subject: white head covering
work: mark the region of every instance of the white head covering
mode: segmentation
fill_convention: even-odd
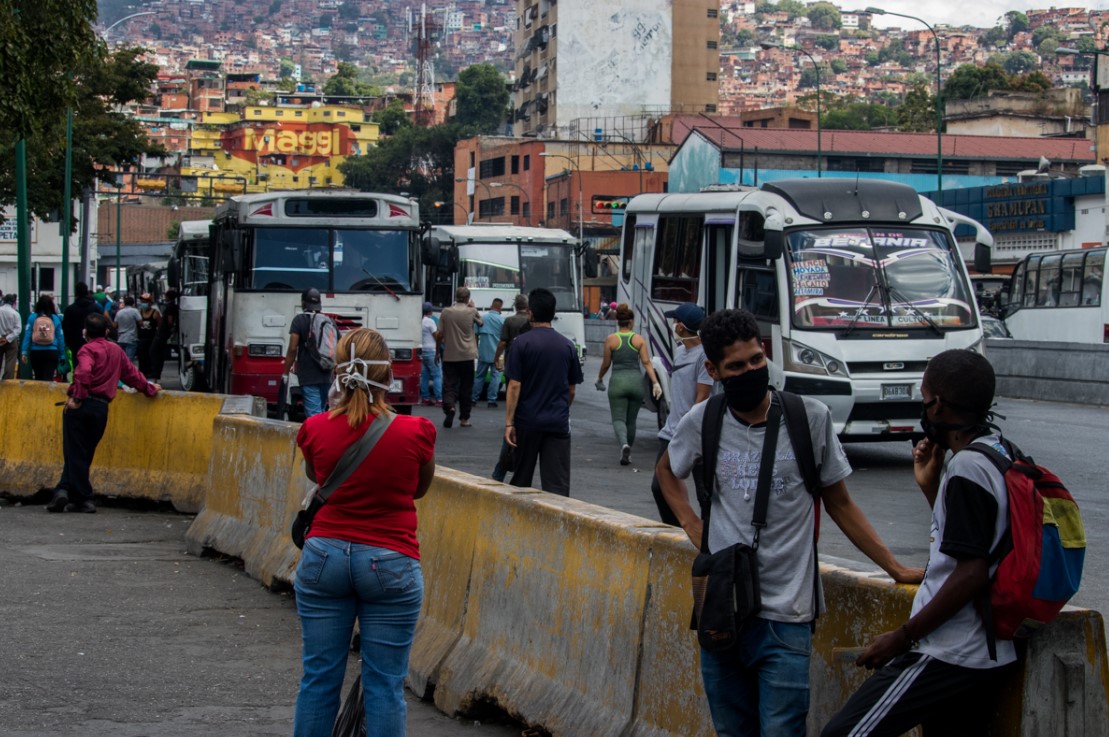
[[[335,404],[345,396],[350,390],[359,389],[370,393],[370,387],[376,387],[386,391],[390,388],[390,384],[384,384],[368,379],[366,372],[368,366],[375,365],[391,366],[391,361],[385,360],[368,360],[355,357],[354,352],[354,342],[350,341],[350,360],[336,365],[335,370],[335,379],[329,391],[329,404]],[[390,369],[388,381],[392,383],[392,373]]]

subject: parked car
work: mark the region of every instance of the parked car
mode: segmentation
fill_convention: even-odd
[[[1004,322],[994,317],[983,315],[981,319],[982,328],[986,338],[993,339],[1011,339],[1013,337]]]

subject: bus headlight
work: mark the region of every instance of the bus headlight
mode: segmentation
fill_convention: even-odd
[[[410,348],[398,348],[391,350],[391,358],[395,361],[410,361],[413,359],[414,351]]]
[[[842,378],[850,378],[846,368],[841,361],[810,347],[794,341],[783,339],[784,353],[783,367],[785,371],[790,372],[830,376]]]
[[[252,357],[280,357],[284,354],[282,344],[248,344],[248,355]]]

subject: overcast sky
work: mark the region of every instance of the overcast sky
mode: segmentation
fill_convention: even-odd
[[[1036,3],[1025,0],[972,0],[968,1],[946,0],[862,0],[858,9],[872,6],[895,12],[907,13],[918,17],[931,24],[944,23],[955,25],[967,24],[987,28],[995,25],[1000,17],[1010,10],[1026,11],[1033,8],[1042,9],[1053,7],[1083,7],[1093,9],[1109,8],[1109,0],[1042,0]],[[908,29],[915,25],[913,21],[889,16],[875,19],[877,26],[882,27],[893,25]],[[856,6],[844,4],[841,0],[839,4],[843,10],[849,10]]]

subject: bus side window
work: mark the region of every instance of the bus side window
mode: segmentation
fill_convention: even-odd
[[[656,247],[651,288],[651,299],[674,302],[692,302],[697,300],[701,252],[702,217],[660,217],[659,234]]]
[[[1025,278],[1025,262],[1022,261],[1015,269],[1011,282],[1009,300],[1009,304],[1013,306],[1018,306],[1022,304]]]
[[[1062,264],[1062,275],[1059,299],[1059,306],[1076,306],[1080,303],[1084,253],[1072,253],[1064,256]]]
[[[1043,258],[1040,264],[1040,271],[1036,302],[1037,306],[1054,307],[1059,305],[1061,267],[1062,255],[1051,255]]]
[[[757,269],[741,268],[739,283],[741,284],[740,306],[760,318],[777,321],[779,314],[779,308],[775,272],[764,269]]]
[[[1040,259],[1039,255],[1028,258],[1026,272],[1026,278],[1023,293],[1023,305],[1027,307],[1036,306],[1037,284],[1039,273]]]
[[[629,283],[631,279],[634,247],[636,228],[636,215],[632,214],[626,216],[622,234],[622,242],[621,263],[620,270],[621,278],[624,283]]]
[[[1087,254],[1084,271],[1082,293],[1082,305],[1095,306],[1100,306],[1103,284],[1103,279],[1106,250],[1100,250]]]

